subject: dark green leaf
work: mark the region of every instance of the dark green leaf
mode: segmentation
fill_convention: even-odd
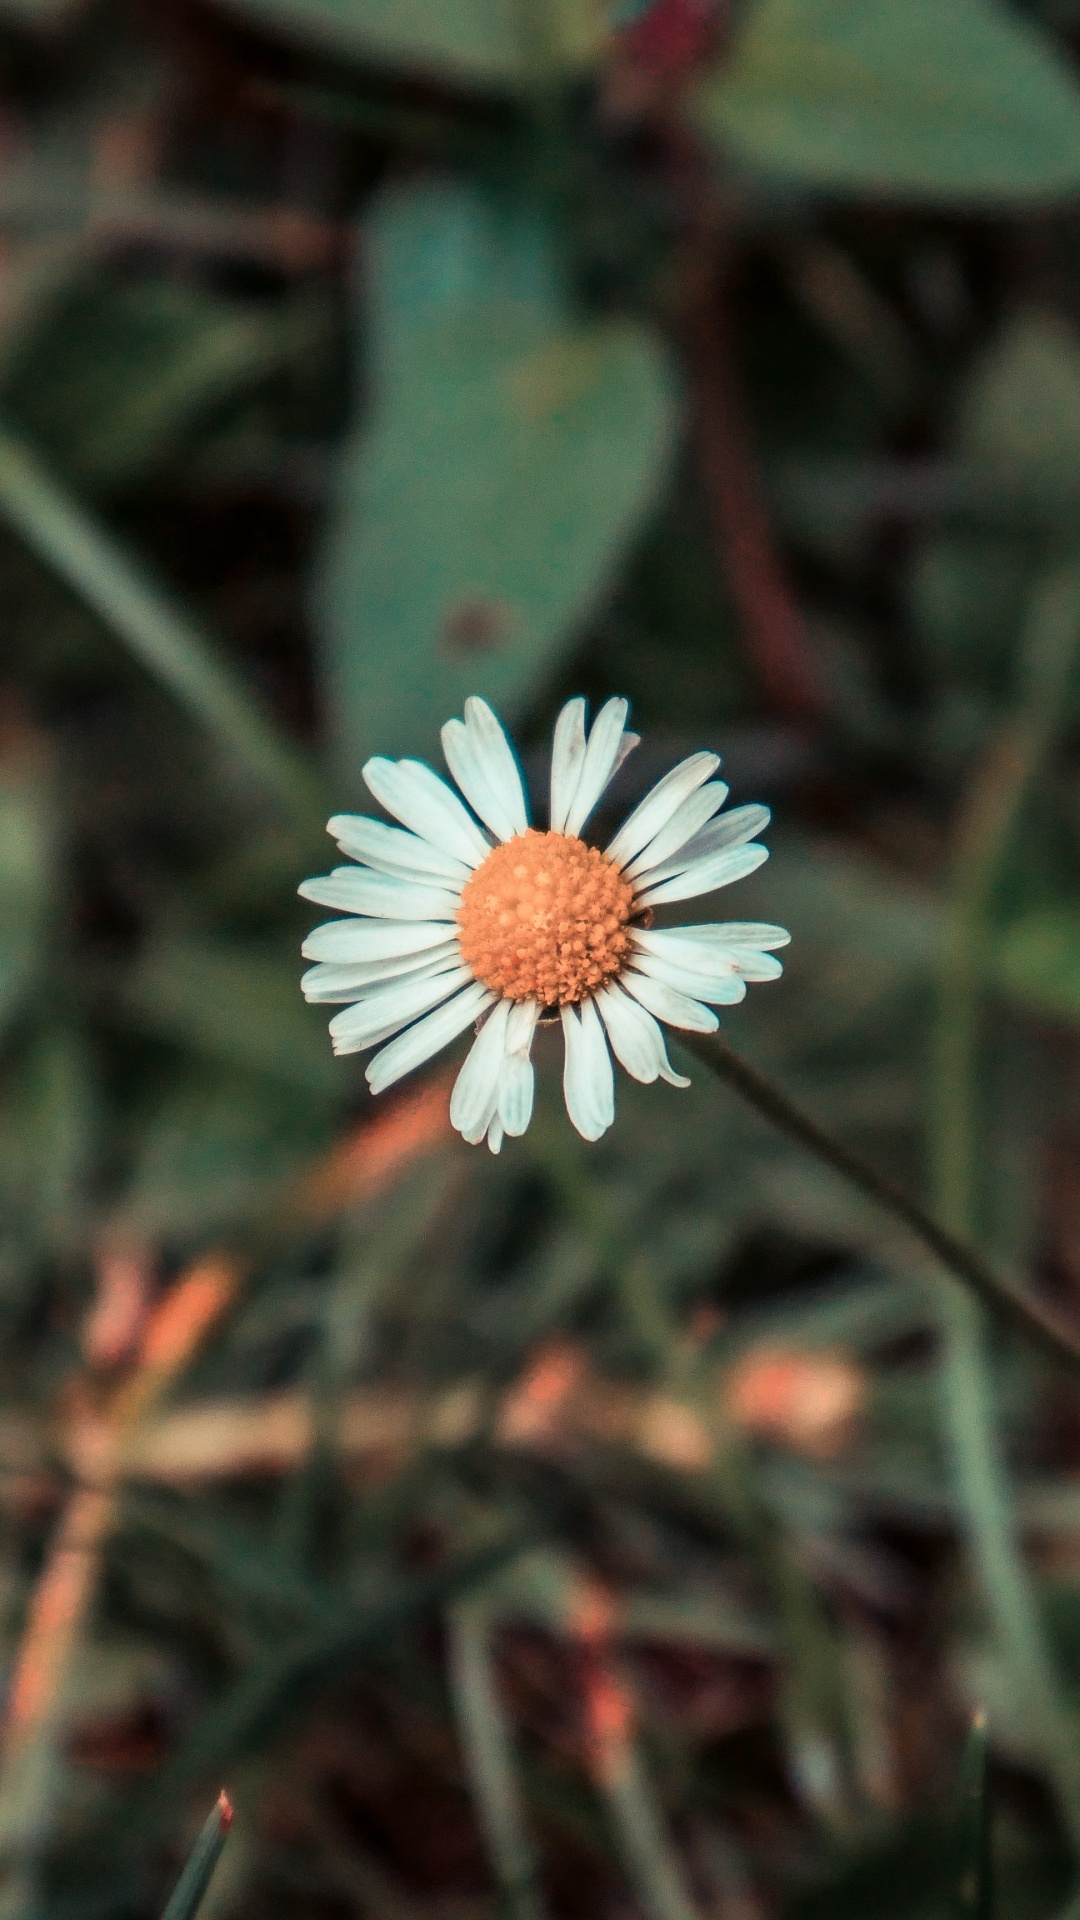
[[[786,175],[827,190],[958,202],[1023,200],[1074,193],[1080,185],[1080,94],[1068,71],[1036,29],[988,0],[763,0],[756,0],[729,59],[699,92],[696,114],[705,132],[754,167]]]

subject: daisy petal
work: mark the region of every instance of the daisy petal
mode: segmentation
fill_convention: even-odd
[[[630,754],[641,742],[641,736],[629,731],[624,731],[616,756],[613,774],[617,773]]]
[[[669,964],[705,977],[739,974],[743,979],[763,981],[779,978],[782,973],[781,963],[771,954],[756,950],[747,945],[732,945],[705,939],[696,940],[692,938],[697,929],[691,927],[665,930],[636,930],[632,936],[639,953],[658,956]]]
[[[515,1053],[506,1055],[500,1076],[497,1112],[501,1126],[509,1137],[519,1137],[525,1133],[531,1120],[534,1102],[535,1070],[528,1056]]]
[[[591,1142],[597,1139],[612,1125],[614,1117],[614,1082],[610,1055],[602,1026],[593,1001],[585,999],[578,1014],[572,1006],[562,1006],[561,1013],[565,1046],[563,1087],[568,1116],[580,1135]]]
[[[559,713],[554,730],[550,780],[550,826],[553,831],[562,832],[575,795],[586,753],[585,713],[587,705],[582,697],[567,701]]]
[[[529,1054],[541,1011],[540,1004],[532,999],[513,1004],[507,1031],[507,1051]]]
[[[733,952],[747,948],[768,951],[790,944],[791,936],[787,929],[766,923],[736,923],[698,923],[663,930],[665,938],[678,942],[703,943],[722,947]]]
[[[363,767],[363,777],[371,792],[392,815],[427,841],[472,868],[479,866],[492,849],[460,800],[445,782],[421,762],[409,759],[396,761],[376,756]]]
[[[681,803],[666,824],[624,871],[629,878],[644,875],[676,853],[699,832],[725,802],[729,789],[725,783],[708,781]]]
[[[578,836],[612,777],[618,762],[629,704],[624,698],[612,698],[602,707],[590,730],[585,756],[574,797],[566,816],[565,833]]]
[[[650,881],[654,883],[680,874],[693,860],[717,854],[727,848],[740,846],[753,839],[769,822],[771,815],[767,807],[755,803],[735,809],[705,826],[671,856],[650,870]]]
[[[506,1029],[511,1003],[505,999],[497,1002],[481,1028],[456,1079],[450,1102],[450,1121],[469,1144],[478,1144],[484,1137],[497,1107],[499,1083],[505,1052]]]
[[[302,956],[310,960],[344,963],[380,961],[413,955],[445,943],[448,936],[447,923],[374,921],[351,918],[322,924],[313,929],[301,947]]]
[[[700,752],[689,757],[674,768],[658,782],[632,812],[605,851],[608,857],[621,867],[639,853],[658,834],[688,797],[707,780],[720,764],[719,756],[708,752]]]
[[[330,818],[327,829],[343,852],[377,870],[411,879],[421,877],[430,884],[433,878],[460,886],[470,877],[471,867],[417,835],[368,816],[358,815],[340,815]]]
[[[690,1082],[673,1072],[668,1061],[663,1035],[657,1022],[649,1012],[613,982],[596,994],[596,1002],[614,1053],[626,1071],[639,1082],[649,1084],[661,1075],[675,1085],[689,1086]]]
[[[460,903],[458,894],[430,885],[421,885],[386,875],[369,873],[356,865],[333,870],[332,874],[304,881],[297,890],[300,896],[312,902],[354,914],[401,920],[454,920]]]
[[[511,824],[511,836],[526,832],[529,824],[527,800],[518,761],[507,735],[498,718],[487,702],[476,696],[470,696],[464,703],[465,725],[490,787]]]
[[[376,1044],[399,1030],[409,1022],[447,1000],[472,978],[470,970],[459,965],[419,979],[411,976],[370,993],[335,1016],[328,1024],[335,1054],[351,1053]]]
[[[638,895],[640,904],[655,905],[694,897],[714,891],[754,872],[768,857],[768,849],[756,842],[744,847],[729,848],[717,854],[693,861],[681,874],[657,884],[654,875],[647,876],[647,883]]]
[[[520,777],[508,744],[494,715],[481,702],[466,702],[466,708],[482,706],[504,751],[508,767],[498,752],[497,744],[479,727],[457,719],[448,720],[441,732],[444,755],[457,784],[476,812],[499,841],[504,843],[526,830],[525,809]]]
[[[401,1034],[372,1058],[366,1069],[366,1077],[373,1093],[381,1092],[450,1043],[494,1001],[494,995],[475,980],[454,997]]]
[[[510,1014],[506,1037],[506,1051],[499,1083],[498,1104],[498,1118],[505,1133],[511,1137],[520,1137],[527,1130],[533,1111],[535,1073],[530,1056],[532,1040],[541,1009],[536,1002],[523,1002],[514,1006]]]
[[[301,988],[307,1001],[316,1004],[350,1003],[357,1000],[367,987],[384,984],[396,978],[414,977],[422,973],[433,975],[457,960],[460,950],[456,940],[418,954],[390,960],[353,964],[317,963],[302,976]]]
[[[731,962],[706,972],[699,972],[689,965],[682,965],[654,953],[638,952],[634,964],[641,973],[670,987],[692,1000],[714,1005],[738,1004],[746,997],[746,985]]]
[[[720,1018],[708,1007],[649,976],[629,970],[620,975],[621,986],[657,1019],[675,1028],[692,1031],[707,1032],[717,1031]]]
[[[749,982],[765,982],[775,980],[783,975],[783,964],[771,954],[744,949],[735,951],[734,957],[737,970],[742,978]]]

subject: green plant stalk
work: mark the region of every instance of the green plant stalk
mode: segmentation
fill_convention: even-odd
[[[226,1841],[234,1813],[227,1797],[223,1791],[203,1826],[163,1913],[162,1920],[193,1920],[202,1902]]]
[[[168,589],[129,553],[122,543],[56,479],[33,451],[0,428],[0,516],[53,573],[104,621],[149,672],[257,778],[306,838],[320,832],[327,814],[317,777],[299,750],[283,737],[206,634],[178,608]]]
[[[956,1920],[992,1920],[993,1904],[990,1811],[988,1784],[988,1740],[985,1714],[978,1712],[974,1716],[965,1747],[961,1769],[959,1814],[957,1828],[958,1853],[955,1907]]]
[[[700,1920],[688,1889],[681,1866],[668,1841],[634,1740],[627,1738],[619,1742],[617,1751],[606,1761],[599,1783],[617,1836],[624,1863],[646,1909],[657,1920]]]
[[[955,836],[954,879],[932,1041],[929,1112],[930,1180],[937,1210],[947,1230],[972,1240],[979,1224],[977,1107],[980,1010],[986,955],[994,935],[993,904],[1024,804],[1053,744],[1080,643],[1080,565],[1070,561],[1051,568],[1034,591],[1022,644],[1016,708],[988,748],[965,796]],[[1006,1472],[994,1427],[994,1408],[982,1313],[976,1300],[952,1281],[942,1280],[940,1295],[942,1409],[971,1553],[1009,1671],[1015,1702],[1024,1712],[1060,1798],[1073,1845],[1080,1851],[1080,1759],[1058,1689],[1036,1595],[1016,1534]]]
[[[1038,1345],[1046,1355],[1075,1367],[1080,1360],[1080,1339],[1039,1303],[1002,1278],[972,1245],[950,1230],[852,1148],[817,1123],[777,1085],[728,1046],[717,1034],[679,1034],[679,1044],[702,1060],[770,1122],[898,1219],[930,1250],[943,1267],[960,1278],[1013,1329]]]
[[[720,1400],[714,1398],[709,1412],[715,1450],[709,1477],[717,1508],[727,1526],[759,1568],[777,1618],[783,1654],[779,1714],[784,1737],[803,1796],[821,1819],[838,1834],[850,1826],[854,1804],[851,1759],[851,1729],[835,1683],[837,1648],[835,1631],[819,1590],[811,1579],[773,1509],[765,1502],[754,1478],[744,1439],[733,1425]]]
[[[538,1890],[536,1855],[527,1830],[516,1776],[512,1738],[499,1696],[490,1647],[491,1617],[483,1594],[461,1598],[448,1611],[450,1680],[474,1804],[488,1847],[493,1870],[512,1920],[541,1920],[543,1909]]]

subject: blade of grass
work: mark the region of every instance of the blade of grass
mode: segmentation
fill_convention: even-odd
[[[612,1644],[613,1606],[612,1596],[595,1581],[583,1576],[572,1604],[571,1625],[577,1642],[584,1704],[587,1760],[591,1777],[606,1805],[627,1874],[647,1913],[655,1920],[699,1920],[681,1861],[671,1845],[634,1737],[634,1708],[629,1689],[615,1667]]]
[[[992,1873],[990,1843],[990,1816],[988,1786],[988,1735],[985,1715],[978,1711],[973,1718],[963,1754],[960,1783],[960,1803],[957,1827],[958,1867],[955,1902],[957,1920],[992,1920]]]
[[[152,675],[257,778],[306,838],[320,832],[327,814],[317,776],[299,749],[285,739],[211,639],[194,620],[179,609],[171,592],[55,477],[33,451],[0,428],[0,517],[60,579],[101,618]]]
[[[1070,560],[1050,567],[1033,592],[1020,650],[1019,684],[1014,708],[991,741],[967,789],[954,834],[954,877],[932,1043],[928,1141],[932,1190],[946,1229],[971,1240],[979,1231],[978,1080],[984,960],[993,936],[996,898],[1024,805],[1068,713],[1065,699],[1080,650],[1080,564]],[[1075,1852],[1080,1850],[1080,1761],[1060,1692],[1034,1586],[1020,1549],[1006,1467],[996,1433],[993,1389],[981,1310],[969,1293],[946,1281],[940,1288],[942,1410],[970,1551],[1008,1668],[1015,1707],[1027,1721],[1060,1799]]]
[[[512,1736],[501,1702],[490,1649],[491,1619],[489,1605],[482,1593],[463,1598],[448,1610],[450,1680],[458,1725],[476,1811],[488,1847],[492,1868],[510,1915],[516,1920],[538,1920],[544,1912],[537,1885],[537,1861],[527,1829],[515,1769]]]
[[[193,1920],[201,1904],[225,1844],[233,1818],[233,1809],[223,1790],[198,1836],[174,1890],[162,1914],[162,1920]]]

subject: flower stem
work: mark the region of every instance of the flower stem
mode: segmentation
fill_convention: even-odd
[[[769,1078],[736,1053],[717,1035],[683,1034],[679,1041],[740,1093],[762,1115],[909,1228],[949,1272],[964,1280],[985,1303],[1052,1358],[1080,1364],[1080,1339],[1042,1306],[1000,1275],[966,1240],[955,1234],[856,1151],[820,1125]]]

